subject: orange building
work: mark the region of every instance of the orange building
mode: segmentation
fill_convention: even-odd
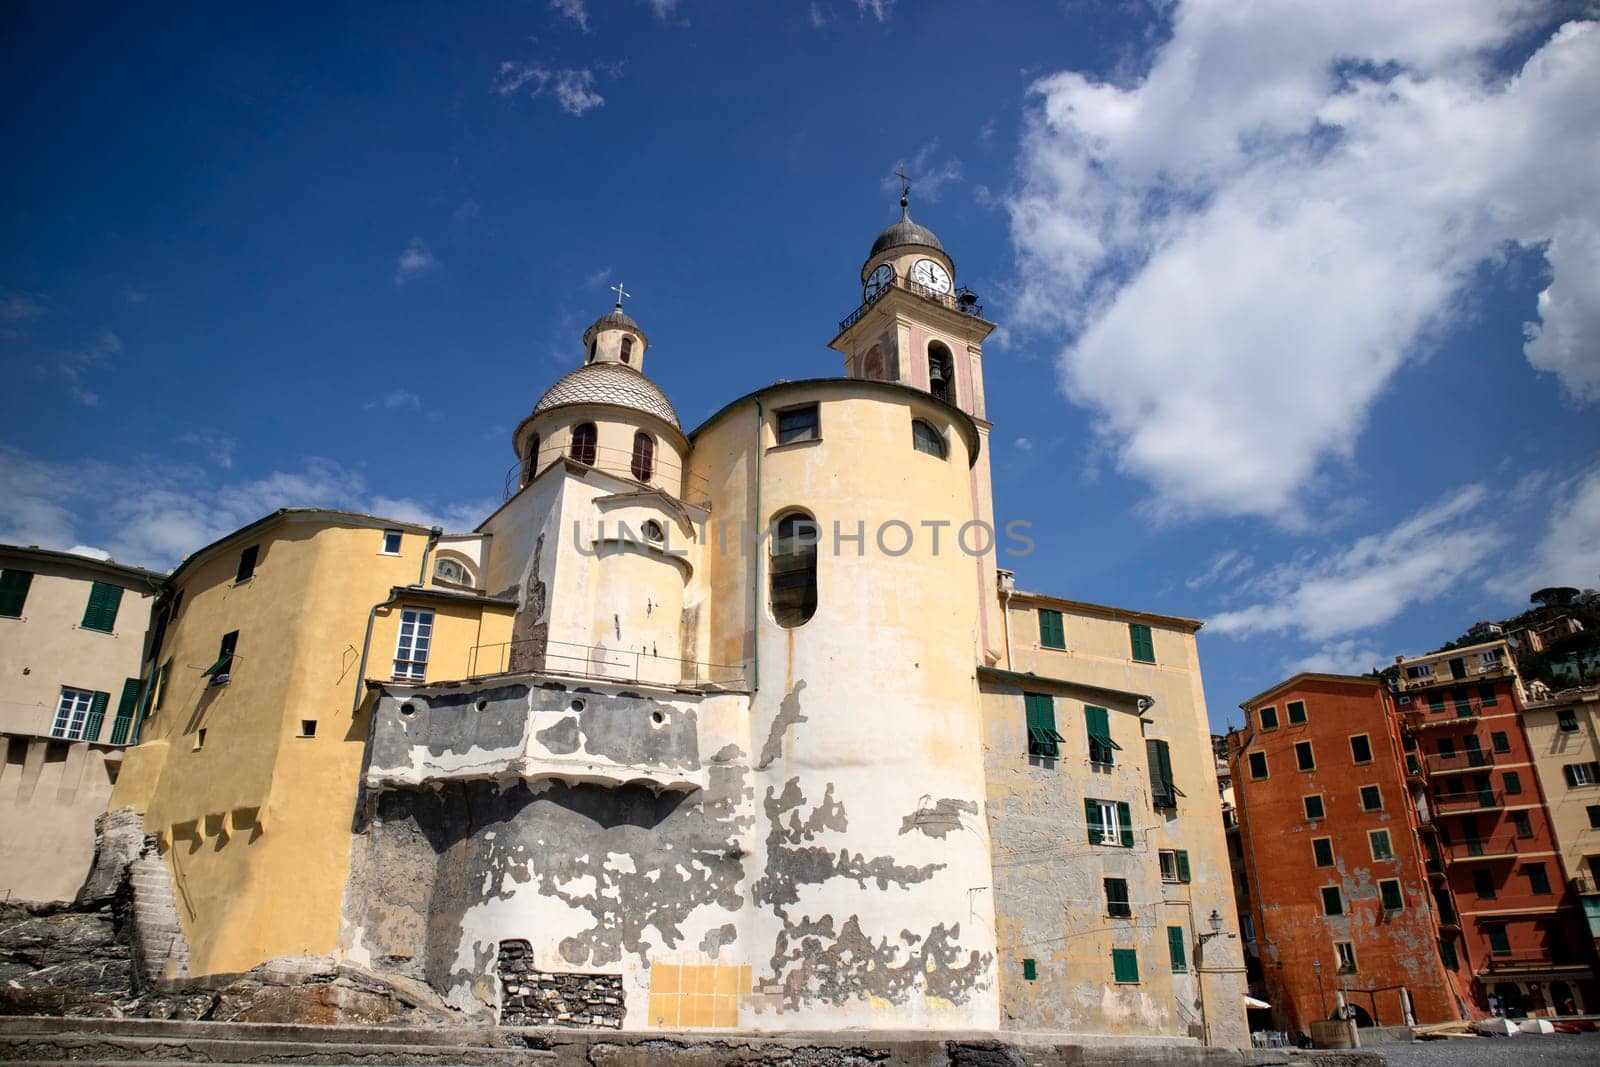
[[[1313,1020],[1330,1017],[1345,1004],[1360,1022],[1393,1025],[1451,1021],[1465,1016],[1465,987],[1446,964],[1456,957],[1448,940],[1441,940],[1441,914],[1429,887],[1401,734],[1386,705],[1385,684],[1378,678],[1302,673],[1243,703],[1247,726],[1228,735],[1228,750],[1252,920],[1267,994],[1277,1028],[1308,1031]]]

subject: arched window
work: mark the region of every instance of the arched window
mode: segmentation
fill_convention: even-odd
[[[913,445],[915,450],[943,459],[947,458],[948,448],[944,437],[933,425],[921,419],[912,419]]]
[[[650,481],[653,471],[654,440],[650,435],[639,430],[635,435],[632,455],[631,470],[635,478],[641,481]]]
[[[863,366],[863,377],[870,380],[884,380],[884,363],[882,351],[880,346],[875,345],[870,349],[865,358]]]
[[[620,354],[621,361],[626,364],[631,363],[631,354],[633,347],[633,339],[629,336],[624,336],[621,341]]]
[[[928,347],[929,391],[937,398],[947,402],[954,402],[955,395],[954,370],[954,362],[949,348],[940,341],[932,341]]]
[[[533,480],[538,471],[538,457],[541,441],[540,435],[534,434],[530,437],[527,447],[525,460],[523,481],[525,485]]]
[[[572,459],[586,465],[594,465],[596,454],[597,431],[594,423],[582,423],[573,428],[569,454]]]
[[[770,570],[770,596],[772,613],[779,625],[790,628],[802,625],[814,615],[818,602],[817,579],[817,544],[820,538],[818,526],[814,518],[803,512],[793,512],[778,518],[771,543]]]
[[[458,561],[447,558],[440,558],[436,564],[435,573],[436,579],[458,585],[468,586],[472,584],[471,578],[466,568]]]
[[[595,338],[590,340],[587,362],[593,362],[595,358],[597,349],[597,338]]]
[[[659,543],[664,540],[664,531],[662,525],[657,520],[649,519],[643,525],[643,531],[644,535],[649,542]]]

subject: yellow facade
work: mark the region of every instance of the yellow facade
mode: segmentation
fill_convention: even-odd
[[[1600,690],[1592,688],[1565,691],[1552,696],[1541,692],[1524,706],[1522,720],[1564,867],[1583,899],[1593,934],[1600,939],[1600,784],[1589,771],[1600,759]],[[1581,773],[1567,770],[1571,767],[1585,767]]]

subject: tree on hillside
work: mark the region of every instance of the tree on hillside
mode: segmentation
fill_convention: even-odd
[[[1580,590],[1572,587],[1546,587],[1533,592],[1530,596],[1530,602],[1547,607],[1564,607],[1572,604],[1580,596]]]

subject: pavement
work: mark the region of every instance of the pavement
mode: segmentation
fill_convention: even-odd
[[[1600,1033],[1580,1034],[1519,1035],[1514,1037],[1449,1038],[1440,1040],[1383,1045],[1377,1048],[1392,1067],[1501,1067],[1508,1064],[1547,1067],[1593,1067],[1600,1064]]]

